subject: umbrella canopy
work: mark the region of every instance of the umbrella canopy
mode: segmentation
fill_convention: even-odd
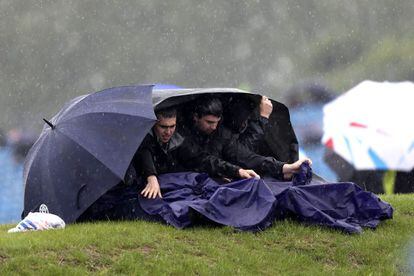
[[[324,134],[322,141],[327,147],[332,149],[359,170],[393,170],[410,171],[414,166],[414,129],[408,123],[410,119],[414,117],[414,82],[403,82],[399,83],[364,81],[336,99],[324,106]]]
[[[49,211],[62,217],[66,223],[74,222],[92,203],[114,186],[123,180],[127,169],[142,140],[155,122],[154,109],[175,106],[180,109],[191,107],[191,102],[202,95],[210,94],[219,97],[225,107],[240,97],[245,97],[258,103],[262,96],[238,89],[230,88],[175,89],[155,89],[151,86],[133,86],[114,88],[76,98],[65,105],[59,113],[46,123],[41,135],[26,157],[24,177],[25,185],[25,202],[23,216],[43,204],[47,205]],[[273,100],[274,111],[270,117],[266,139],[270,149],[269,154],[282,161],[292,162],[298,159],[298,143],[290,122],[289,111],[285,105]]]
[[[169,84],[157,83],[158,84],[154,84],[154,89],[177,89],[182,88],[178,86],[173,84]]]
[[[129,86],[113,88],[90,94],[77,97],[65,105],[50,121],[45,120],[46,123],[40,136],[29,152],[25,160],[24,173],[25,191],[23,215],[38,208],[41,204],[45,204],[50,212],[60,216],[68,223],[74,222],[92,203],[108,190],[123,180],[127,169],[136,151],[144,137],[153,125],[156,119],[153,111],[151,99],[152,84],[145,86]]]
[[[200,96],[209,94],[219,98],[223,104],[225,117],[224,123],[229,122],[230,118],[226,118],[227,115],[237,116],[245,112],[239,112],[236,114],[228,114],[227,109],[231,109],[231,105],[237,102],[238,97],[248,99],[254,102],[258,105],[261,99],[261,95],[248,92],[244,90],[233,88],[195,88],[191,89],[153,89],[153,103],[155,108],[163,108],[173,106],[180,106],[184,107],[183,114],[187,114],[191,109],[191,104]],[[282,103],[275,100],[271,99],[273,106],[273,111],[269,119],[269,123],[265,133],[265,140],[269,148],[268,156],[272,156],[279,160],[290,163],[298,160],[298,152],[299,148],[297,139],[290,120],[290,116],[288,108]]]

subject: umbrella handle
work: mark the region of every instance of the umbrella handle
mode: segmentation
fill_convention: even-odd
[[[77,204],[77,208],[80,209],[80,195],[82,191],[83,193],[83,191],[86,187],[88,185],[84,184],[80,187],[80,188],[77,194],[77,198],[76,202]]]

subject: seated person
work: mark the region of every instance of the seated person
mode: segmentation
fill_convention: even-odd
[[[277,159],[275,155],[269,147],[268,141],[265,137],[265,132],[270,130],[269,118],[273,111],[273,105],[270,99],[263,95],[259,104],[258,104],[250,99],[243,97],[238,98],[232,102],[227,110],[224,111],[229,117],[233,114],[238,114],[230,122],[226,122],[229,127],[237,138],[239,142],[258,155],[269,155],[269,154]],[[313,179],[317,180],[320,182],[326,182],[323,178],[313,172]]]
[[[230,122],[228,122],[229,127],[238,138],[239,142],[244,145],[252,151],[260,155],[263,152],[267,152],[265,145],[266,145],[265,136],[265,129],[269,122],[269,118],[273,110],[273,104],[266,96],[262,96],[260,103],[258,106],[250,99],[240,97],[235,100],[225,112],[225,116],[231,116],[233,113],[238,115],[234,116]]]
[[[156,112],[157,122],[154,126],[151,131],[144,139],[133,160],[133,166],[140,171],[147,183],[141,194],[145,197],[151,198],[162,197],[159,184],[157,178],[158,174],[192,170],[209,173],[212,176],[239,178],[244,178],[259,177],[254,171],[242,169],[240,166],[233,165],[205,152],[201,152],[189,142],[187,144],[185,140],[176,130],[177,113],[175,109],[165,109]]]
[[[194,146],[198,146],[198,151],[206,152],[228,162],[250,168],[261,173],[270,175],[278,179],[283,179],[287,180],[291,179],[292,175],[299,170],[301,164],[306,161],[311,165],[311,160],[307,159],[303,159],[290,164],[276,160],[275,158],[262,156],[255,153],[242,144],[237,141],[235,136],[226,128],[220,124],[223,111],[222,105],[219,99],[210,97],[200,97],[197,101],[194,109],[192,125],[187,130],[183,132],[186,140],[191,141]]]

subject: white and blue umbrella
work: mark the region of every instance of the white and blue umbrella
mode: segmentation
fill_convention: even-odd
[[[414,83],[410,82],[382,82],[364,81],[350,90],[324,106],[324,133],[322,141],[327,147],[332,149],[359,170],[390,170],[409,171],[414,168]]]

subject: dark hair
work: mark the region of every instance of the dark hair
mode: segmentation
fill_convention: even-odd
[[[166,108],[164,109],[163,109],[155,111],[155,116],[156,114],[157,119],[160,119],[160,117],[167,118],[172,118],[177,117],[177,112],[175,108]]]
[[[223,109],[221,101],[217,98],[206,97],[202,97],[197,100],[194,112],[198,118],[200,118],[207,115],[212,115],[217,117],[221,117],[223,112]]]

